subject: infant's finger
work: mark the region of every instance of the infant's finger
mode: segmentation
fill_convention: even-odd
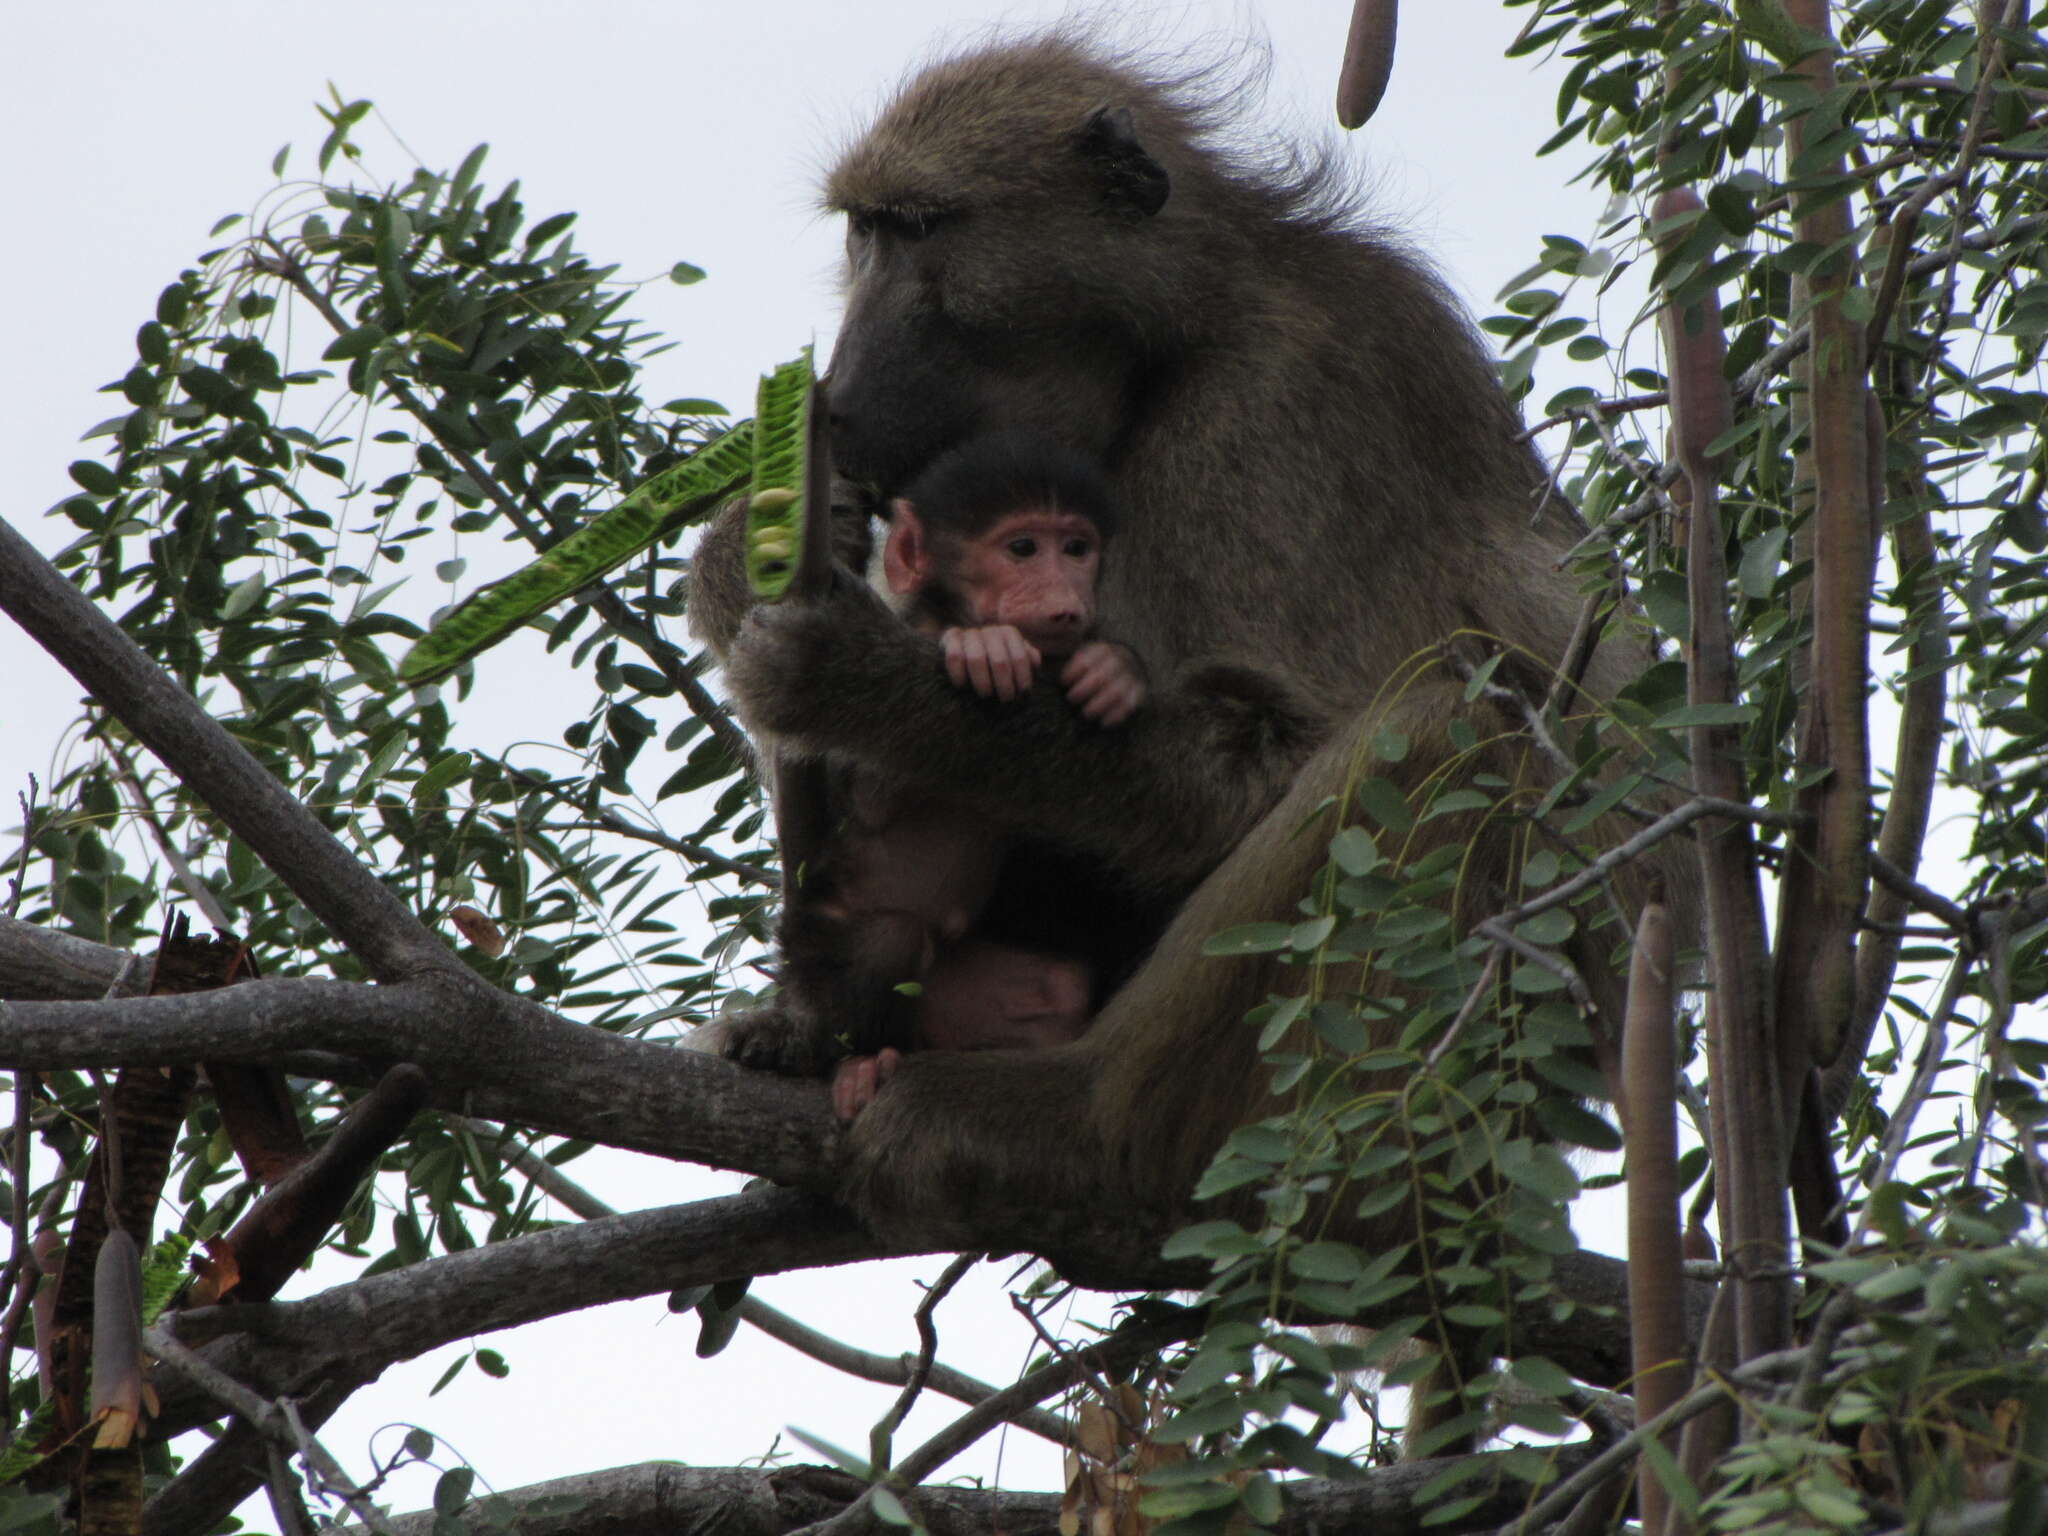
[[[975,691],[983,696],[1000,695],[1000,686],[984,633],[979,630],[964,635],[963,643],[968,671]]]
[[[1021,694],[1029,689],[1041,654],[1020,634],[1013,631],[1008,638],[1008,665],[1014,693]]]
[[[840,1121],[849,1122],[855,1118],[864,1104],[860,1085],[866,1058],[850,1058],[839,1063],[834,1072],[831,1087],[834,1111]]]
[[[957,689],[970,685],[963,648],[963,637],[959,629],[948,629],[942,636],[942,649],[945,667],[949,680]]]

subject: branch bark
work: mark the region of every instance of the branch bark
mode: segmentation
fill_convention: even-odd
[[[723,1536],[783,1536],[827,1518],[865,1486],[849,1475],[827,1467],[697,1468],[655,1461],[550,1481],[491,1495],[471,1508],[504,1517],[513,1536],[669,1536],[679,1531],[716,1530]],[[1287,1510],[1276,1530],[1289,1536],[1450,1536],[1490,1528],[1514,1516],[1528,1499],[1522,1485],[1495,1470],[1500,1452],[1468,1458],[1478,1466],[1458,1483],[1461,1489],[1495,1489],[1477,1508],[1449,1523],[1424,1525],[1427,1506],[1416,1502],[1415,1493],[1453,1465],[1441,1459],[1373,1469],[1354,1481],[1302,1480],[1286,1484]],[[933,1536],[980,1536],[997,1529],[1011,1536],[1056,1536],[1060,1495],[942,1486],[920,1491],[918,1513]],[[393,1536],[433,1536],[437,1516],[430,1510],[391,1519]],[[1553,1453],[1556,1470],[1569,1477],[1590,1459],[1591,1447],[1567,1445]]]

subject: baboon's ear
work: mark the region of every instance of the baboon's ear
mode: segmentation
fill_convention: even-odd
[[[1127,106],[1101,107],[1089,116],[1080,133],[1079,146],[1083,155],[1095,167],[1108,207],[1133,219],[1149,217],[1158,213],[1168,199],[1170,188],[1168,172],[1144,149],[1135,132],[1132,114]]]

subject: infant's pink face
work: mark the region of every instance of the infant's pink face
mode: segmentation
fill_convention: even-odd
[[[1093,979],[1089,968],[1077,960],[971,939],[949,949],[926,976],[917,1015],[920,1044],[927,1049],[954,1051],[1043,1048],[1073,1042],[1087,1029]]]

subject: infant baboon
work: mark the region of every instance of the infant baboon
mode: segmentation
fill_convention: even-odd
[[[783,918],[781,996],[776,1004],[735,1023],[726,1053],[750,1064],[813,1072],[842,1047],[854,1053],[835,1075],[836,1107],[850,1120],[892,1073],[903,1049],[975,1050],[1060,1043],[1079,1038],[1112,975],[1119,980],[1149,939],[1147,919],[1099,874],[1011,836],[1003,826],[947,797],[853,772],[834,777],[837,828]],[[1006,432],[979,439],[939,459],[893,504],[881,556],[882,578],[907,623],[936,640],[953,686],[1007,704],[1054,667],[1071,707],[1105,727],[1123,724],[1144,699],[1143,671],[1131,651],[1095,636],[1095,592],[1104,543],[1116,523],[1111,494],[1091,464],[1038,435]]]

